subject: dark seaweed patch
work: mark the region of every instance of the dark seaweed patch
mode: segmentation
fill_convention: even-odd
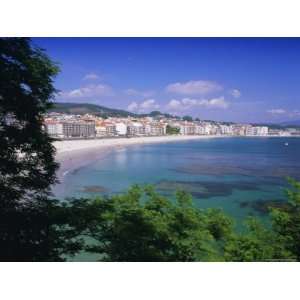
[[[165,194],[171,194],[178,190],[184,190],[191,194],[195,198],[199,199],[203,198],[220,197],[220,196],[224,197],[232,195],[234,189],[249,191],[260,190],[260,186],[256,183],[249,182],[237,181],[230,183],[219,182],[197,181],[192,181],[188,182],[184,181],[173,181],[163,180],[156,184],[156,189],[161,192]]]
[[[255,162],[253,162],[253,166],[246,164],[242,166],[236,166],[233,164],[221,164],[216,165],[205,163],[195,163],[190,165],[180,166],[169,170],[179,173],[187,174],[192,175],[207,175],[222,176],[227,175],[250,176],[269,178],[281,179],[288,176],[298,179],[300,178],[300,173],[299,168],[294,166],[276,167],[268,165],[263,168],[261,167],[255,167]]]
[[[246,201],[240,202],[240,206],[241,208],[245,208],[247,207],[251,208],[255,211],[263,215],[267,214],[269,213],[271,208],[285,208],[287,204],[287,202],[283,200],[258,200],[256,201]]]
[[[97,185],[93,185],[91,186],[84,186],[83,190],[82,191],[86,193],[104,193],[108,191],[105,187]]]

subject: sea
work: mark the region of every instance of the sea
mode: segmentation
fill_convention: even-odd
[[[112,149],[99,159],[90,161],[66,173],[60,184],[53,189],[55,196],[62,199],[68,197],[93,197],[101,195],[112,195],[125,192],[131,186],[135,184],[142,186],[150,184],[159,192],[173,199],[175,194],[176,190],[185,190],[192,195],[194,204],[200,208],[221,208],[237,222],[240,226],[248,216],[256,216],[262,220],[268,216],[268,207],[273,206],[279,206],[286,201],[286,189],[288,185],[287,176],[300,180],[300,138],[278,137],[224,137],[154,144],[124,146]]]

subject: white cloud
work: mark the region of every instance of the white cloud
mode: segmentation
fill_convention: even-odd
[[[185,98],[181,100],[184,105],[189,106],[195,106],[200,102],[198,101],[203,101],[201,100],[192,99],[188,98]]]
[[[181,108],[182,105],[180,101],[175,99],[171,99],[173,100],[170,100],[169,104],[168,102],[167,108],[173,111]]]
[[[140,113],[148,112],[159,109],[160,105],[156,103],[157,102],[153,99],[149,99],[140,103],[134,102],[130,103],[127,108],[127,110]]]
[[[219,91],[223,89],[222,86],[215,82],[211,81],[201,80],[196,80],[198,81],[179,82],[170,84],[166,87],[166,91],[170,93],[173,93],[187,95],[202,95]]]
[[[64,99],[75,99],[88,98],[106,96],[110,96],[114,95],[113,89],[108,85],[104,84],[98,84],[96,85],[87,85],[87,86],[76,89],[70,91],[62,92],[59,94],[59,98]]]
[[[299,118],[300,116],[300,110],[296,109],[292,110],[287,110],[280,108],[275,108],[277,109],[273,109],[267,110],[267,113],[271,114],[275,117],[279,116],[277,117],[283,116],[288,117],[293,119],[294,118]]]
[[[157,109],[159,108],[159,106],[154,99],[149,99],[145,101],[140,104],[140,107],[142,110]]]
[[[209,100],[205,100],[207,101],[204,105],[210,108],[221,108],[225,109],[228,108],[229,104],[227,101],[225,101],[224,97],[220,97],[218,98],[214,98]]]
[[[127,108],[127,110],[132,111],[132,112],[137,111],[139,107],[137,103],[135,102],[133,102],[129,104]]]
[[[183,111],[190,110],[194,108],[201,107],[211,109],[215,109],[213,108],[220,109],[225,109],[229,107],[229,102],[226,101],[223,96],[221,97],[209,99],[198,99],[184,98],[180,100],[173,99],[167,104],[166,109],[172,111]]]
[[[123,92],[126,94],[132,96],[133,96],[150,97],[154,95],[155,93],[155,92],[150,90],[148,91],[142,91],[135,89],[129,88],[131,89],[127,89]]]
[[[267,112],[273,115],[280,115],[288,113],[286,112],[287,111],[281,108],[276,108],[278,109],[273,109],[267,110]]]
[[[83,80],[96,80],[100,79],[100,76],[95,73],[90,73],[86,74],[83,78]]]
[[[241,92],[237,89],[234,89],[230,91],[230,94],[235,98],[239,98],[241,96]]]

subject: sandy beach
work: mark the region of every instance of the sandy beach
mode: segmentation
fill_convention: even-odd
[[[102,158],[112,150],[132,145],[140,145],[154,143],[160,143],[184,141],[192,140],[216,138],[222,136],[181,136],[167,136],[145,137],[119,138],[98,139],[88,140],[67,140],[54,142],[54,145],[57,150],[56,161],[60,163],[60,167],[57,174],[60,181],[62,181],[64,176],[73,171],[91,162]]]
[[[60,163],[60,167],[57,174],[60,181],[62,181],[64,176],[73,171],[94,161],[102,158],[111,151],[121,148],[133,145],[142,145],[154,143],[162,143],[186,141],[203,139],[222,138],[230,138],[231,136],[210,135],[206,136],[185,136],[178,135],[174,136],[166,136],[144,137],[120,138],[106,138],[100,139],[78,140],[67,140],[54,142],[54,145],[57,150],[56,157],[56,161]],[[256,138],[266,138],[262,136],[256,136]]]
[[[83,140],[67,140],[54,142],[54,146],[55,146],[57,150],[57,154],[65,153],[68,152],[72,152],[80,150],[95,149],[107,148],[108,147],[123,146],[141,144],[156,143],[160,143],[178,141],[202,139],[220,137],[222,136],[181,136],[166,136],[144,137],[120,138],[95,139]]]

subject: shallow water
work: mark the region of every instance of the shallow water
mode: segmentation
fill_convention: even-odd
[[[89,162],[79,168],[66,173],[60,185],[54,188],[55,195],[61,198],[73,196],[90,196],[119,193],[127,190],[131,184],[152,184],[161,192],[167,195],[174,195],[175,189],[184,189],[192,194],[195,204],[200,208],[219,207],[235,218],[238,223],[250,215],[264,216],[266,212],[264,204],[269,201],[285,201],[284,189],[288,186],[284,177],[290,176],[300,180],[300,139],[296,138],[218,138],[216,139],[202,139],[190,141],[130,146],[113,150],[103,157]],[[289,145],[285,146],[286,141]]]

